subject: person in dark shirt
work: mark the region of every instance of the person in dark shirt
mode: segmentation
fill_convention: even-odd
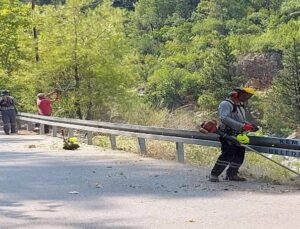
[[[11,133],[17,133],[16,126],[16,114],[15,101],[14,99],[10,94],[8,90],[4,90],[1,94],[0,106],[3,123],[3,127],[5,134],[9,135]]]

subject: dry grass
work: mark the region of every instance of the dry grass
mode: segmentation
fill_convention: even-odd
[[[186,161],[191,164],[193,165],[200,166],[213,166],[219,154],[219,149],[218,149],[214,147],[199,146],[195,145],[186,145],[185,147],[186,157]]]
[[[191,130],[195,129],[196,124],[209,118],[209,114],[200,114],[195,116],[194,111],[184,110],[178,110],[171,114],[165,110],[155,111],[148,110],[144,113],[148,114],[144,116],[141,110],[139,116],[144,118],[135,122],[135,124],[160,127],[182,129],[187,129]],[[241,173],[251,177],[273,183],[283,184],[293,183],[293,175],[288,171],[281,168],[277,165],[253,153],[247,153],[245,161],[241,169]],[[217,159],[220,152],[220,148],[192,145],[186,145],[185,146],[186,159],[187,163],[197,166],[201,166],[212,167]],[[147,150],[147,156],[159,159],[175,160],[176,150],[175,143],[162,141],[150,140],[146,140]],[[139,150],[137,138],[133,138],[118,136],[117,139],[117,145],[119,150],[121,150],[139,153]],[[94,138],[95,144],[105,148],[110,147],[109,137],[105,136],[98,136]],[[292,166],[300,170],[300,160],[296,161]],[[284,159],[278,156],[271,158],[280,162]]]
[[[276,184],[299,184],[299,183],[298,179],[295,183],[295,174],[294,174],[270,161],[252,152],[249,152],[246,154],[246,158],[242,171],[243,172],[252,177]],[[272,159],[282,164],[284,163],[284,159],[282,157],[278,156],[272,156]],[[300,167],[296,166],[298,169],[298,173]]]
[[[299,184],[299,180],[295,181],[295,176],[288,171],[269,161],[248,151],[244,164],[241,168],[241,174],[261,180],[275,184]],[[186,162],[195,166],[199,166],[212,167],[219,156],[220,149],[212,147],[189,145],[185,145]],[[150,157],[158,159],[175,160],[176,156],[176,150],[175,143],[171,142],[151,140],[146,140],[147,150],[147,157]],[[117,139],[118,150],[122,150],[137,153],[138,155],[139,151],[138,142],[136,138],[131,138],[119,136]],[[94,137],[94,144],[98,145],[104,148],[111,148],[108,136],[99,136]],[[282,163],[282,158],[278,156],[278,157],[271,158]],[[298,168],[299,173],[299,162],[295,162],[293,166]]]
[[[158,159],[175,160],[175,143],[163,141],[149,140],[146,141],[147,149],[147,156]],[[138,142],[137,138],[118,136],[116,140],[117,142],[117,149],[136,153],[139,153],[139,149]],[[103,135],[97,135],[99,136],[95,136],[93,140],[94,144],[100,146],[104,148],[110,148],[110,144],[109,139],[107,136]]]

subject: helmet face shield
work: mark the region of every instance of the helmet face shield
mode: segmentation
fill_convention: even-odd
[[[241,102],[245,102],[250,99],[253,95],[254,94],[247,93],[243,91],[240,91],[239,93],[239,97],[238,97]]]
[[[248,100],[255,94],[255,90],[254,89],[249,87],[247,88],[248,87],[244,87],[242,88],[235,88],[234,91],[238,93],[238,94],[237,98],[242,102],[246,102]]]

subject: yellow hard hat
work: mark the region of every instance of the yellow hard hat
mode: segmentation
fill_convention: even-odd
[[[237,141],[243,144],[249,144],[250,140],[248,136],[245,134],[239,134],[239,136],[238,134],[236,138],[237,140]]]
[[[241,90],[249,94],[254,95],[255,93],[255,89],[250,87],[245,87],[241,88]]]

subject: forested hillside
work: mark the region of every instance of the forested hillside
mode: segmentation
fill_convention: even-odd
[[[224,99],[233,87],[247,85],[256,87],[259,92],[252,100],[250,106],[263,126],[266,132],[278,135],[286,135],[300,128],[300,1],[294,0],[93,0],[0,0],[0,89],[8,88],[19,102],[19,109],[28,112],[36,112],[35,101],[37,92],[49,92],[55,88],[62,91],[61,100],[55,104],[55,115],[59,116],[154,125],[192,128],[194,121],[209,116],[214,116],[219,102]],[[182,118],[190,125],[181,125]]]

